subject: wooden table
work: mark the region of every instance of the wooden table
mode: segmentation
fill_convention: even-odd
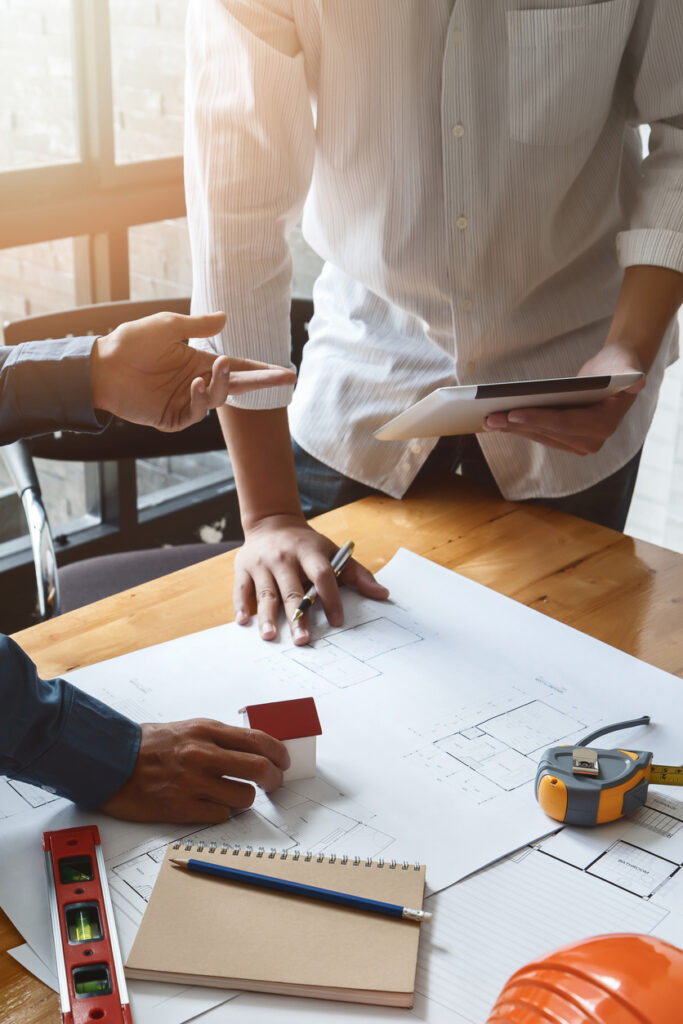
[[[402,502],[383,497],[366,499],[319,517],[316,526],[339,543],[353,537],[358,558],[375,572],[402,546],[659,667],[683,677],[683,556],[539,506],[516,505],[491,496],[490,492],[456,478],[447,485],[417,487]],[[14,637],[35,660],[44,678],[232,620],[233,553],[228,553],[22,632]],[[5,1024],[47,1024],[60,1020],[58,997],[16,964],[5,951],[23,940],[0,910],[0,1020]]]

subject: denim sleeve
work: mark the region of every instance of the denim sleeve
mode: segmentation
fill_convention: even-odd
[[[111,418],[108,414],[96,412],[92,407],[90,375],[91,353],[96,338],[88,337],[49,341],[37,341],[0,349],[0,444],[6,444],[21,438],[62,430],[97,432],[104,428]]]
[[[130,776],[137,758],[140,742],[140,726],[108,706],[62,679],[41,680],[30,658],[8,637],[0,636],[0,772],[68,798],[87,810],[95,809],[115,794]]]

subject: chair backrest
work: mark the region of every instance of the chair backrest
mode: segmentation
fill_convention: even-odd
[[[71,336],[102,335],[107,334],[122,323],[163,311],[190,314],[190,298],[175,298],[171,299],[138,301],[123,301],[77,307],[52,313],[28,317],[4,323],[5,344],[9,346],[24,342]]]

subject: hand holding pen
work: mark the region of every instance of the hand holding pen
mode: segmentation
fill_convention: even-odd
[[[264,517],[245,531],[245,544],[238,550],[235,561],[234,606],[236,623],[246,625],[250,622],[255,604],[260,635],[265,642],[275,640],[278,634],[277,621],[280,605],[284,607],[293,642],[297,647],[309,644],[311,637],[306,614],[293,622],[293,617],[309,584],[315,584],[317,599],[332,627],[343,625],[344,617],[340,589],[330,562],[338,548],[333,541],[319,532],[300,515],[279,514]],[[342,582],[364,597],[381,601],[388,597],[388,592],[355,557],[350,557],[341,573]]]
[[[353,541],[347,541],[336,553],[331,560],[331,567],[336,578],[338,578],[352,555],[355,546]],[[292,616],[292,622],[297,622],[316,600],[317,594],[315,587],[311,586],[305,594],[302,600]]]

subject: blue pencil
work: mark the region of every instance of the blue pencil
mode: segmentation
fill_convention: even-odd
[[[397,904],[393,904],[271,876],[194,859],[183,860],[170,858],[170,863],[179,868],[259,887],[283,892],[300,897],[311,898],[339,905],[411,921],[422,922],[430,920],[433,914],[422,910],[407,908]]]

